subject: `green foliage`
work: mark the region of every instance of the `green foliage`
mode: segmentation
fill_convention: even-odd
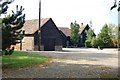
[[[91,47],[91,40],[86,40],[85,43],[85,47]]]
[[[117,40],[118,38],[118,43],[117,47],[120,48],[120,23],[118,26],[118,37]]]
[[[112,38],[113,46],[113,47],[117,48],[118,46],[118,39]]]
[[[70,37],[72,42],[74,46],[77,46],[79,41],[79,35],[80,37],[79,32],[79,28],[80,28],[79,24],[76,23],[76,20],[73,24],[72,22],[70,26],[71,26],[71,33]]]
[[[4,55],[11,55],[14,51],[14,47],[11,47],[13,48],[9,50],[5,50],[1,53]]]
[[[94,34],[94,33],[92,29],[87,30],[84,32],[86,32],[86,36],[87,38],[85,39],[90,40],[93,38]]]
[[[113,44],[112,43],[111,34],[109,32],[109,28],[107,24],[105,24],[102,29],[100,33],[99,35],[98,33],[98,41],[100,42],[99,45],[101,47],[112,47]]]
[[[93,37],[91,41],[91,45],[93,48],[97,48],[99,46],[99,42],[97,38],[95,37]]]
[[[14,44],[15,44],[24,37],[24,31],[20,29],[23,27],[23,26],[25,22],[25,14],[22,14],[22,13],[24,9],[21,5],[19,9],[18,5],[17,4],[16,8],[16,9],[15,13],[14,11],[11,12],[13,13],[8,15],[4,18],[2,18],[2,50],[6,50],[9,51],[10,50],[10,46]],[[0,5],[4,5],[2,6],[1,7],[1,13],[2,11],[1,15],[2,14],[6,13],[8,8],[8,4],[12,3],[10,2],[4,2]]]
[[[109,32],[112,39],[113,46],[111,47],[118,47],[118,42],[119,38],[118,40],[118,36],[119,32],[118,34],[119,30],[118,32],[119,29],[117,28],[119,27],[111,24],[109,24]]]
[[[88,47],[93,47],[94,39],[93,41],[94,35],[94,33],[92,29],[87,30],[85,31],[86,33],[86,37],[85,46]]]
[[[0,15],[3,14],[5,14],[6,13],[8,8],[8,4],[12,3],[14,0],[1,0],[1,2],[4,1],[1,5],[0,3]]]
[[[91,41],[91,46],[95,48],[97,48],[99,46],[103,48],[106,47],[118,47],[120,44],[119,42],[120,38],[118,38],[119,34],[120,34],[119,31],[119,27],[112,24],[106,25],[108,24],[105,24],[102,29],[101,31],[96,38],[94,36]]]
[[[3,56],[2,59],[2,68],[14,68],[12,69],[17,68],[19,68],[31,66],[38,64],[41,64],[49,60],[47,59],[49,58],[35,54],[29,54],[25,52],[18,51],[14,51],[12,55],[8,56]]]

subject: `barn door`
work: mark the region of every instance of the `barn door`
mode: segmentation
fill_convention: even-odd
[[[45,38],[44,49],[46,51],[54,51],[55,49],[55,43],[54,39],[48,38],[46,40]]]

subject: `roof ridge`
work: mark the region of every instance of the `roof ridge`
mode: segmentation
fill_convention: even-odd
[[[38,20],[40,19],[26,19],[28,20],[24,20],[27,21]],[[41,18],[41,20],[44,19],[52,19],[50,18]]]
[[[29,19],[31,20],[26,20],[24,26],[21,28],[26,30],[25,33],[26,34],[33,34],[39,29],[38,25],[39,27],[39,19]],[[45,25],[43,24],[45,24],[52,18],[42,18],[41,21],[41,26],[40,24],[41,27]]]

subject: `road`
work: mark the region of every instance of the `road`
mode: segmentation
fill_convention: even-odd
[[[63,48],[63,51],[46,51],[36,52],[36,51],[34,52],[45,56],[52,57],[54,57],[57,61],[57,59],[61,60],[65,60],[63,62],[71,63],[72,65],[72,63],[81,64],[83,62],[84,64],[84,62],[88,64],[99,65],[104,65],[116,68],[118,67],[118,53],[117,49],[106,49],[100,50],[92,48],[87,48],[89,49],[84,48],[80,49],[81,48]]]
[[[116,77],[118,65],[118,51],[115,49],[106,49],[100,50],[92,48],[87,48],[89,49],[83,48],[63,48],[63,51],[37,51],[27,52],[30,53],[39,54],[45,56],[51,57],[53,59],[47,64],[41,65],[36,67],[26,68],[21,69],[16,71],[5,74],[4,73],[4,77],[19,78],[38,78],[97,78],[101,77],[101,74],[107,74],[114,75],[114,72]]]

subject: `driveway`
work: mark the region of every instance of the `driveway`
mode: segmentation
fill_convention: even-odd
[[[3,77],[16,78],[96,78],[103,77],[105,73],[111,76],[116,76],[118,71],[118,53],[117,49],[106,49],[100,50],[92,48],[84,49],[86,48],[63,48],[63,51],[37,51],[27,52],[30,53],[38,54],[46,56],[53,58],[52,59],[49,63],[42,65],[37,66],[28,68],[23,68],[18,70],[12,71],[10,71],[9,73],[5,73],[4,72]]]

